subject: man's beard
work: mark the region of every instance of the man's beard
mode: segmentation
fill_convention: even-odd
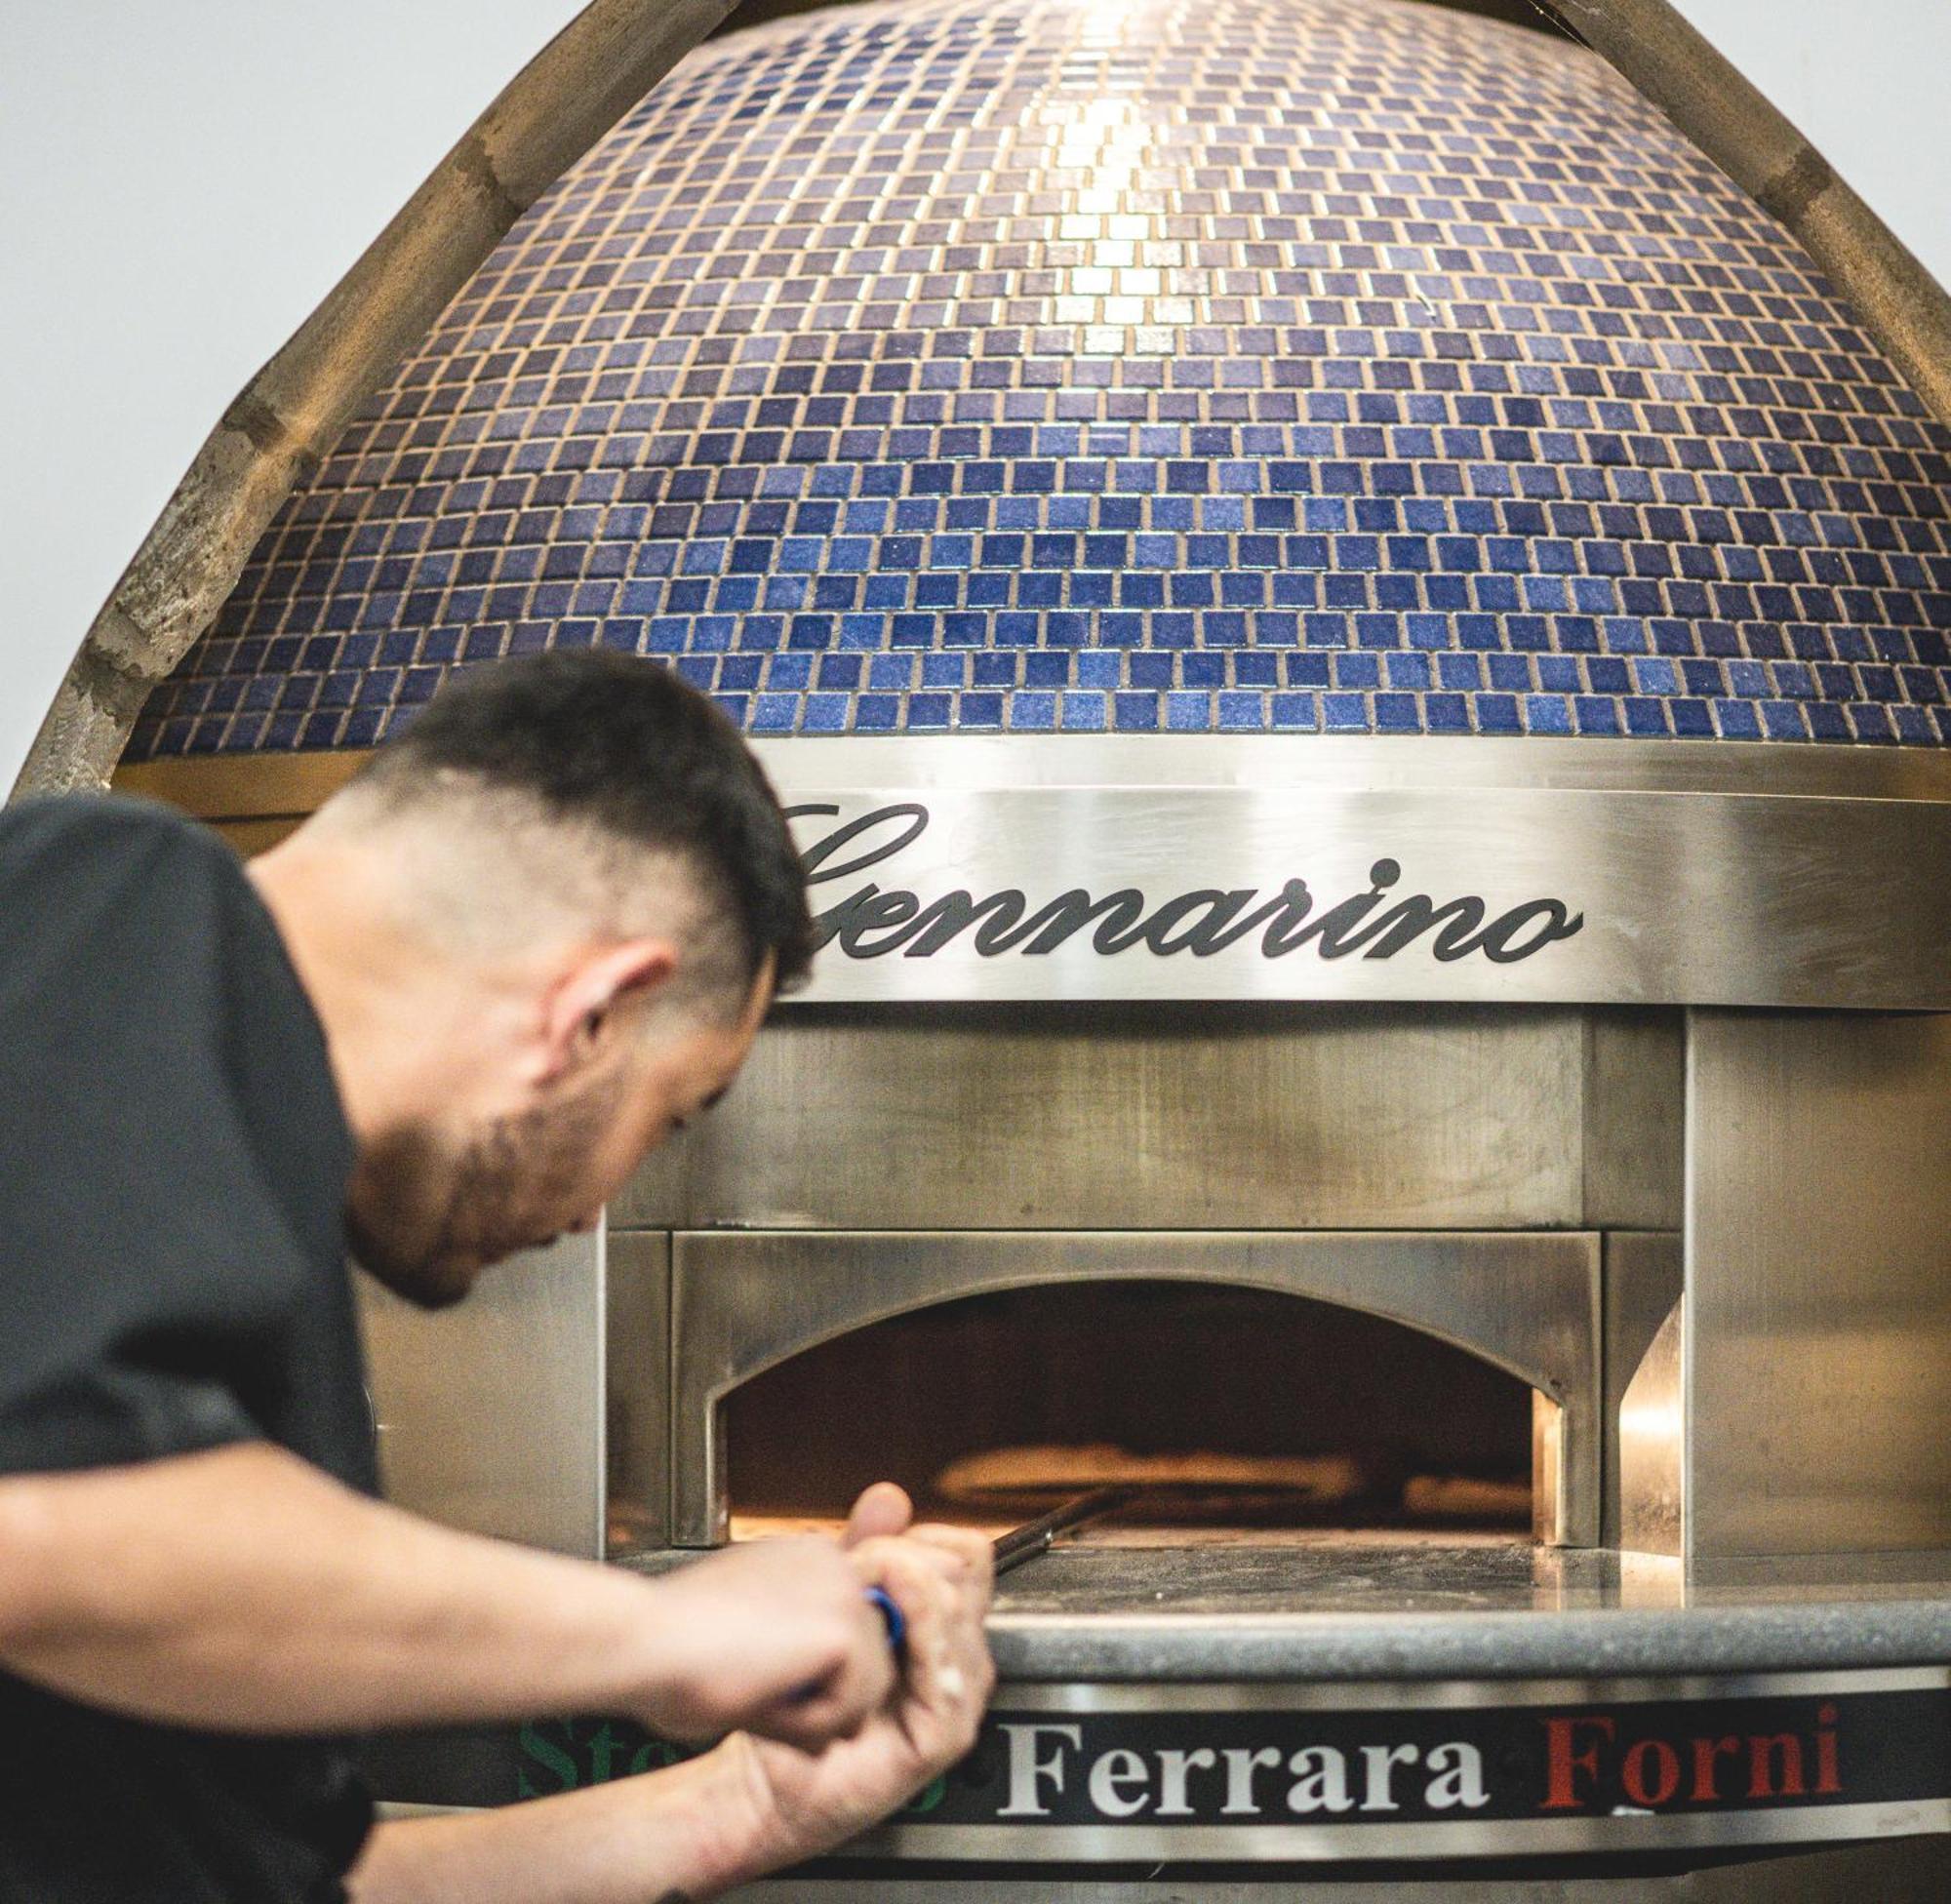
[[[346,1211],[352,1254],[381,1283],[423,1309],[445,1308],[466,1296],[483,1268],[524,1249],[539,1247],[587,1211],[579,1197],[590,1152],[608,1129],[623,1091],[617,1081],[602,1081],[553,1104],[494,1122],[454,1150],[444,1146],[438,1133],[421,1126],[403,1130],[367,1148],[355,1171]]]

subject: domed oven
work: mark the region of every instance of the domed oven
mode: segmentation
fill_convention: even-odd
[[[899,1868],[1273,1875],[1287,1866],[1538,1858],[1688,1861],[1949,1828],[1951,1284],[1951,649],[1946,441],[1787,236],[1582,48],[1408,0],[896,0],[778,22],[697,53],[531,211],[268,531],[219,621],[148,705],[122,775],[264,839],[461,667],[546,645],[607,645],[665,659],[745,725],[795,815],[827,944],[722,1110],[647,1165],[595,1242],[563,1246],[432,1326],[375,1299],[376,1380],[395,1490],[463,1523],[653,1567],[723,1539],[833,1519],[877,1475],[997,1530],[1108,1476],[1145,1486],[1005,1585],[995,1636],[1006,1683],[976,1760],[857,1850],[849,1891]],[[657,1748],[573,1722],[393,1753],[397,1796],[486,1803],[624,1768]]]

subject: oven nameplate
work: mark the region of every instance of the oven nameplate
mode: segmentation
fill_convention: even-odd
[[[845,1848],[846,1861],[1010,1865],[1329,1863],[1494,1857],[1613,1856],[1914,1835],[1951,1830],[1951,1669],[1927,1668],[1714,1678],[1334,1685],[1007,1684],[999,1688],[976,1753],[889,1825]],[[446,1805],[494,1805],[613,1779],[672,1762],[679,1752],[619,1722],[588,1719],[381,1742],[370,1767],[388,1800]]]
[[[1269,999],[1667,1004],[1922,1009],[1951,1007],[1951,801],[1758,797],[1718,791],[1455,787],[804,786],[793,760],[776,767],[827,943],[800,999],[814,1004],[976,1000]]]
[[[850,1856],[998,1862],[1338,1862],[1658,1851],[1911,1834],[1951,1828],[1951,1673],[1934,1670],[1701,1681],[1337,1686],[1003,1686],[973,1759],[922,1798],[917,1810],[850,1849]]]

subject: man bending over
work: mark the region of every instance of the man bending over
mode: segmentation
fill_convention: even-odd
[[[568,1904],[698,1898],[838,1844],[902,1802],[969,1748],[992,1676],[981,1634],[990,1577],[981,1542],[910,1521],[898,1489],[870,1490],[843,1542],[808,1538],[738,1548],[655,1580],[449,1530],[380,1503],[345,1255],[428,1308],[458,1301],[489,1264],[593,1221],[643,1158],[730,1087],[775,996],[804,974],[812,939],[802,874],[776,799],[739,736],[701,696],[649,662],[565,652],[473,672],[294,835],[245,869],[217,839],[159,809],[98,797],[27,802],[0,817],[0,1898],[264,1903],[337,1898]],[[485,1814],[374,1825],[341,1737],[371,1729],[571,1714],[612,1714],[712,1749],[668,1770]],[[897,1662],[867,1586],[900,1605],[908,1638]]]

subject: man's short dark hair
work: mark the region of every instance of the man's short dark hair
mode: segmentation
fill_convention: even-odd
[[[804,978],[815,947],[804,872],[776,794],[740,734],[707,697],[657,663],[606,651],[552,651],[466,670],[450,681],[402,735],[384,745],[363,777],[383,795],[403,795],[419,776],[463,774],[487,788],[529,797],[550,817],[593,827],[626,846],[671,855],[691,870],[708,906],[729,918],[740,948],[747,987],[771,954],[779,992]]]

